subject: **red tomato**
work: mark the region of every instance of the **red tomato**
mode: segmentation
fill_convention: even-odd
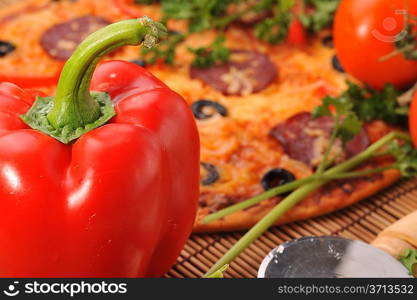
[[[409,127],[410,133],[412,137],[413,142],[416,148],[417,146],[417,93],[415,93],[411,104],[409,116]]]
[[[390,83],[399,88],[409,86],[417,80],[417,60],[406,60],[402,53],[383,61],[380,60],[397,49],[395,45],[395,40],[405,27],[405,15],[406,7],[409,14],[417,17],[417,1],[413,0],[342,0],[335,17],[334,28],[334,42],[341,63],[346,70],[358,79],[377,89],[381,89],[386,83]]]

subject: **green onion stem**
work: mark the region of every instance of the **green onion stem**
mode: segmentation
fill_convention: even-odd
[[[328,159],[330,155],[332,149],[336,141],[338,132],[339,124],[339,115],[337,114],[334,119],[334,126],[329,143],[322,160],[321,161],[317,169],[316,173],[318,174],[322,174],[325,170],[328,165]]]
[[[344,173],[332,175],[324,174],[315,174],[277,187],[269,190],[266,192],[258,195],[247,200],[241,202],[220,210],[205,217],[202,222],[203,224],[207,224],[215,221],[222,218],[235,212],[240,211],[253,206],[269,198],[292,191],[302,186],[313,181],[323,179],[342,179],[353,178],[357,177],[366,176],[378,173],[391,169],[395,169],[397,167],[396,163],[388,166],[365,170]]]
[[[317,179],[332,179],[330,180],[337,179],[344,179],[360,177],[380,173],[387,170],[394,169],[398,166],[395,164],[393,164],[388,166],[371,169],[352,172],[343,173],[331,175],[324,174],[320,175],[312,175]]]
[[[265,200],[273,197],[278,195],[293,191],[294,189],[298,188],[303,185],[311,182],[315,180],[314,174],[311,176],[307,177],[276,187],[254,197],[223,209],[209,215],[203,219],[202,223],[207,224],[224,217],[235,212],[248,208],[257,204]]]

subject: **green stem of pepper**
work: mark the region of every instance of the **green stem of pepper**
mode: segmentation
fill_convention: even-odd
[[[349,171],[362,163],[373,157],[374,153],[387,144],[396,138],[405,140],[409,140],[411,138],[406,134],[394,132],[388,134],[370,146],[364,151],[348,160],[330,169],[323,173],[326,177],[325,179],[321,179],[315,180],[299,188],[293,192],[283,200],[254,226],[219,260],[214,264],[206,274],[205,277],[216,271],[221,267],[229,263],[249,246],[254,241],[259,237],[271,226],[286,212],[310,194],[331,180],[333,176]]]
[[[304,185],[312,182],[318,180],[329,179],[333,180],[340,179],[344,179],[355,178],[363,176],[368,176],[374,174],[380,173],[387,170],[394,169],[398,166],[395,163],[388,166],[365,170],[329,175],[325,173],[319,174],[314,174],[271,189],[263,193],[246,200],[233,205],[208,215],[202,221],[203,224],[207,224],[213,222],[231,214],[235,212],[243,210],[253,206],[265,200],[285,193],[290,192]]]
[[[145,41],[151,46],[155,45],[158,41],[159,29],[153,21],[147,18],[143,18],[138,20],[127,20],[115,23],[105,27],[88,36],[78,47],[74,53],[66,63],[64,67],[58,83],[56,95],[52,109],[48,114],[48,119],[52,126],[56,128],[63,127],[69,125],[74,129],[81,127],[94,122],[100,117],[100,112],[98,103],[91,97],[89,88],[91,79],[96,66],[103,56],[120,47],[126,45],[137,45]]]
[[[93,33],[84,40],[65,64],[59,80],[55,97],[38,98],[32,107],[25,115],[21,116],[24,122],[34,129],[41,131],[64,143],[68,143],[89,131],[103,125],[111,119],[115,114],[111,100],[106,93],[90,93],[90,84],[95,68],[103,56],[122,46],[129,45],[138,45],[142,43],[146,47],[153,47],[158,43],[160,38],[166,35],[167,31],[163,25],[153,21],[147,17],[137,19],[121,21],[107,26]]]

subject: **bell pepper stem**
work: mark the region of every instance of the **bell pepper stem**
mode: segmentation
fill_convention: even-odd
[[[154,47],[167,33],[167,29],[161,24],[146,17],[138,19],[126,20],[111,24],[89,35],[77,48],[65,64],[58,83],[55,99],[50,98],[37,101],[31,109],[22,119],[30,126],[54,137],[62,142],[67,143],[87,132],[104,124],[115,115],[112,104],[107,95],[90,94],[90,84],[95,68],[103,56],[120,47],[127,45],[138,45],[142,43],[146,47]]]
[[[52,108],[48,115],[48,120],[55,128],[69,125],[74,129],[96,121],[100,115],[100,111],[98,103],[91,97],[89,88],[91,79],[96,66],[103,56],[120,47],[126,45],[137,45],[146,39],[149,47],[155,45],[158,41],[158,29],[153,21],[147,18],[137,19],[118,22],[105,27],[88,36],[79,46],[74,53],[66,63],[64,67],[58,83],[56,97]]]
[[[332,176],[348,171],[352,169],[371,158],[372,158],[375,152],[396,138],[406,140],[410,139],[408,135],[401,133],[393,132],[388,134],[370,146],[364,151],[348,160],[330,169],[323,173],[326,177],[326,178],[313,181],[299,188],[293,192],[276,206],[244,235],[232,248],[211,267],[204,277],[209,276],[215,272],[224,265],[229,263],[249,246],[253,242],[257,239],[270,227],[285,213],[310,194],[331,180]]]

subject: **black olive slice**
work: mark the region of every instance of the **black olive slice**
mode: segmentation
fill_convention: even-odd
[[[294,175],[290,172],[284,169],[280,168],[276,168],[269,171],[263,176],[261,180],[261,184],[265,191],[275,187],[286,184],[295,180],[296,179]]]
[[[141,67],[146,67],[146,62],[144,60],[140,59],[133,59],[135,60],[131,60],[130,62],[135,64]]]
[[[12,52],[17,48],[11,43],[6,41],[4,41],[0,40],[0,57],[3,57]]]
[[[195,102],[191,105],[191,109],[196,119],[201,119],[199,120],[211,118],[213,116],[217,113],[224,117],[228,115],[227,109],[222,105],[214,101],[203,99],[202,99]]]
[[[343,67],[340,62],[340,61],[336,55],[335,54],[332,58],[332,65],[335,70],[342,73],[345,73],[345,71]]]
[[[322,40],[323,47],[324,46],[328,48],[334,48],[333,36],[331,35],[327,35],[329,36],[325,36]]]
[[[220,177],[219,173],[216,167],[212,164],[204,162],[201,162],[200,164],[203,169],[206,170],[202,173],[207,173],[203,176],[202,174],[201,184],[205,186],[207,186],[212,184],[216,182]]]

